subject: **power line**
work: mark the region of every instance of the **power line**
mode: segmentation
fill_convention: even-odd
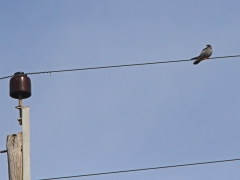
[[[14,76],[12,75],[10,76],[1,77],[0,80],[10,78]]]
[[[117,68],[125,67],[138,66],[152,65],[156,64],[173,63],[189,61],[195,61],[191,59],[189,60],[190,59],[185,60],[187,59],[183,60],[179,60],[163,61],[154,62],[144,63],[129,64],[117,65],[106,66],[90,67],[86,68],[70,69],[61,70],[47,71],[34,72],[26,73],[24,74],[31,75],[37,74],[56,73],[64,72],[77,71],[93,70],[100,69]],[[233,56],[229,56],[213,57],[208,59],[216,59],[229,58],[240,57],[240,55],[234,55]],[[10,78],[14,75],[12,75],[10,76],[1,77],[0,80]]]
[[[8,150],[4,150],[0,151],[0,153],[6,153],[7,151]]]
[[[234,159],[222,160],[216,161],[200,162],[196,163],[182,164],[176,165],[164,166],[148,168],[137,169],[127,170],[117,171],[105,172],[99,173],[87,174],[71,176],[59,177],[54,178],[40,179],[38,180],[45,180],[62,179],[81,177],[94,176],[95,176],[111,174],[126,173],[131,172],[144,171],[160,169],[172,168],[188,166],[204,165],[207,164],[222,163],[226,162],[239,161],[240,159],[240,158],[238,159]]]

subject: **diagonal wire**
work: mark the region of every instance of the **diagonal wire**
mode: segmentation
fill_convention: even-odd
[[[13,77],[13,75],[8,76],[2,77],[0,79],[1,80]]]
[[[220,160],[216,161],[200,162],[196,163],[182,164],[176,165],[164,166],[148,168],[137,169],[127,170],[117,171],[105,172],[99,173],[87,174],[71,176],[59,177],[52,178],[40,179],[37,180],[49,180],[60,179],[75,178],[79,177],[78,178],[90,176],[94,176],[105,175],[112,174],[127,173],[131,172],[144,171],[160,169],[172,168],[188,166],[204,165],[209,164],[222,163],[226,162],[239,161],[240,159],[239,157],[238,159],[234,159]]]
[[[106,66],[90,67],[86,68],[70,69],[61,70],[45,71],[35,72],[26,73],[24,74],[28,75],[42,74],[51,73],[49,74],[54,73],[64,72],[77,71],[93,70],[100,69],[117,68],[125,67],[138,66],[152,65],[157,64],[175,63],[180,62],[193,61],[196,59],[186,59],[184,60],[179,60],[161,61],[154,62],[142,63],[129,64],[117,65]],[[240,57],[240,55],[231,55],[233,56],[229,56],[213,57],[208,59],[218,59],[229,58]],[[14,75],[2,77],[1,76],[0,80],[8,78],[10,78]]]

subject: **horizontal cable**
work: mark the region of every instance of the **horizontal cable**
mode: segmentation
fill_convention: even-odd
[[[0,153],[6,153],[7,151],[8,150],[4,150],[0,151]]]
[[[196,163],[182,164],[176,165],[164,166],[148,168],[137,169],[127,170],[117,171],[105,172],[99,173],[87,174],[71,176],[59,177],[52,178],[40,179],[37,180],[49,180],[60,179],[75,178],[79,177],[78,178],[90,176],[95,176],[111,174],[126,173],[131,172],[144,171],[160,169],[172,168],[188,166],[204,165],[207,164],[222,163],[226,162],[239,161],[240,159],[240,158],[236,159],[231,159],[215,161],[201,162]]]
[[[188,59],[186,60],[180,60],[162,61],[155,62],[143,63],[130,64],[118,65],[105,66],[93,67],[86,68],[72,69],[59,70],[49,71],[44,71],[36,72],[24,73],[27,75],[42,74],[51,73],[49,74],[54,73],[64,72],[77,71],[93,70],[100,69],[117,68],[125,67],[138,66],[152,65],[156,64],[173,63],[189,61],[195,61],[191,59],[190,60]],[[229,58],[240,57],[240,55],[234,55],[233,56],[229,56],[213,57],[208,59],[214,59]],[[14,75],[10,75],[12,76],[1,77],[0,80],[8,78],[10,78]]]

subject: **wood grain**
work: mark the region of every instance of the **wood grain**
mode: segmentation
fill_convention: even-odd
[[[23,180],[22,177],[23,177],[22,162],[22,133],[20,132],[16,134],[11,134],[7,136],[7,141],[6,145],[7,147],[8,165],[9,180]]]

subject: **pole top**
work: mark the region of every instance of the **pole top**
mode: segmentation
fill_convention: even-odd
[[[24,74],[24,72],[18,72],[14,73],[14,75],[17,75]]]

